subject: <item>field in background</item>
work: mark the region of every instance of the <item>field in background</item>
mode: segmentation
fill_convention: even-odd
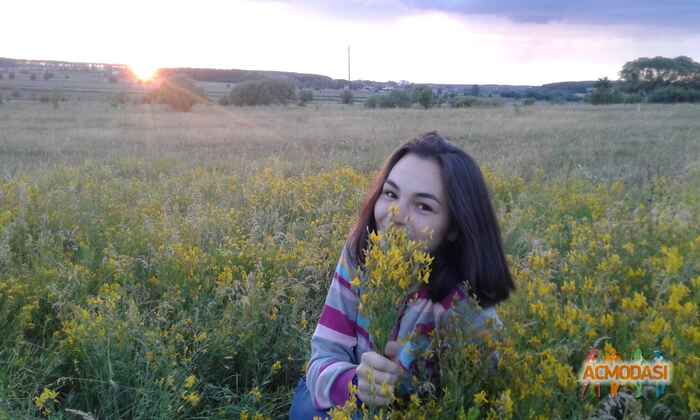
[[[309,343],[344,237],[353,221],[372,175],[393,148],[423,132],[437,130],[474,156],[483,168],[492,191],[518,292],[497,310],[506,325],[497,376],[476,376],[471,351],[445,376],[446,398],[436,407],[420,409],[437,418],[456,418],[472,407],[481,418],[590,418],[610,409],[607,398],[579,397],[575,374],[594,340],[608,336],[607,355],[616,350],[626,359],[639,346],[647,357],[658,348],[675,364],[673,383],[660,398],[649,394],[625,403],[634,414],[668,413],[668,418],[685,418],[700,410],[700,318],[700,120],[697,106],[548,106],[454,109],[367,110],[360,106],[324,105],[240,108],[197,105],[190,114],[150,105],[113,106],[99,101],[62,102],[56,110],[49,104],[14,101],[0,105],[0,419],[50,415],[70,419],[68,410],[80,410],[101,418],[245,418],[256,415],[285,418],[293,389],[309,356]]]
[[[37,167],[119,158],[137,158],[146,161],[169,158],[181,165],[221,165],[239,169],[243,165],[258,165],[261,160],[276,157],[292,163],[290,171],[299,174],[344,164],[363,170],[377,167],[388,153],[403,141],[430,130],[437,130],[464,148],[482,164],[510,175],[531,176],[535,168],[542,168],[547,178],[578,176],[593,180],[621,179],[638,186],[657,175],[682,176],[697,164],[700,153],[698,106],[612,106],[602,108],[584,105],[458,109],[404,110],[367,110],[359,106],[330,105],[302,107],[244,107],[196,106],[191,114],[170,112],[163,106],[137,105],[115,108],[104,102],[90,101],[83,103],[70,101],[53,110],[49,104],[9,103],[0,107],[0,175],[7,177]]]
[[[144,95],[156,87],[157,82],[144,82],[138,83],[122,78],[110,81],[108,76],[103,72],[75,71],[54,71],[52,79],[44,80],[42,72],[34,72],[37,80],[31,80],[29,72],[25,73],[15,72],[15,80],[10,80],[6,74],[0,81],[0,95],[8,99],[14,96],[20,100],[38,100],[41,96],[56,93],[69,100],[96,100],[109,102],[120,96],[128,97],[133,102],[140,102]],[[211,82],[194,82],[205,94],[209,100],[215,103],[221,98],[231,92],[236,83]],[[340,103],[341,89],[315,89],[313,103]],[[372,93],[364,90],[353,91],[355,101],[361,103]]]

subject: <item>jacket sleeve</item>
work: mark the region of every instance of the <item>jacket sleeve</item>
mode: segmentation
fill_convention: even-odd
[[[336,405],[342,405],[349,398],[348,385],[352,380],[358,363],[354,350],[357,344],[357,330],[356,321],[358,306],[358,298],[350,283],[355,275],[355,269],[349,258],[347,249],[344,247],[333,275],[321,315],[311,340],[311,356],[306,373],[307,386],[315,406],[320,410],[326,409]]]

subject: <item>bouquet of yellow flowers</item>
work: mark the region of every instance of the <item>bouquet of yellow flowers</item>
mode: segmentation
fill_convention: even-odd
[[[381,233],[371,232],[363,268],[359,270],[359,277],[353,279],[353,286],[360,288],[359,310],[367,319],[369,323],[368,331],[377,352],[383,353],[392,332],[398,321],[400,306],[407,295],[416,291],[423,285],[428,283],[433,257],[424,250],[425,242],[409,240],[405,230],[393,226]]]

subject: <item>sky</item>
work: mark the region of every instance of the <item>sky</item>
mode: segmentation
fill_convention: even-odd
[[[686,55],[700,62],[700,0],[440,0],[436,1],[416,0],[258,0],[118,0],[37,0],[33,1],[10,1],[2,6],[4,20],[0,28],[0,57],[128,64],[146,70],[161,67],[198,67],[288,71],[319,74],[342,79],[348,78],[348,45],[351,58],[350,79],[431,83],[539,85],[559,81],[594,80],[603,76],[615,80],[624,63],[640,57]]]

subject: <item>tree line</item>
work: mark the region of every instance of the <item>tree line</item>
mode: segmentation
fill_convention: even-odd
[[[642,102],[659,103],[700,102],[700,64],[689,57],[683,56],[672,58],[658,56],[651,58],[643,57],[626,63],[620,72],[620,80],[614,82],[606,78],[601,78],[594,84],[594,88],[587,100],[593,104],[638,103]]]

